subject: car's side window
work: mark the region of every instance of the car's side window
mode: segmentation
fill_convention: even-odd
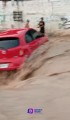
[[[27,43],[29,43],[36,39],[41,38],[43,35],[35,30],[32,29],[28,31],[25,35],[26,44]]]
[[[32,42],[32,36],[31,36],[29,31],[28,31],[25,36],[26,43],[28,43]]]
[[[33,39],[33,40],[43,37],[43,35],[41,33],[34,30],[30,30],[30,33]]]

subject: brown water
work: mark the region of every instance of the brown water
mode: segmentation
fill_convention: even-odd
[[[40,47],[39,49],[34,52],[32,56],[28,59],[23,68],[23,66],[22,65],[22,69],[18,71],[18,73],[14,75],[13,80],[11,76],[9,79],[9,84],[0,86],[0,120],[24,120],[70,120],[70,38],[69,36],[67,37],[51,37],[49,43],[49,45],[45,44],[45,45]],[[27,109],[31,107],[32,108],[39,108],[43,109],[41,114],[34,114],[30,115],[27,113]]]

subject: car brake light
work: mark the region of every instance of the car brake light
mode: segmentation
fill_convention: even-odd
[[[24,53],[21,49],[19,52],[20,57],[21,56],[25,55],[24,54]]]

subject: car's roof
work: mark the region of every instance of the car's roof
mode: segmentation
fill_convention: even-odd
[[[24,34],[25,33],[30,29],[32,28],[25,28],[23,29],[13,29],[5,31],[0,33],[0,37],[4,37],[11,36],[9,37],[13,36],[17,36],[23,33]]]

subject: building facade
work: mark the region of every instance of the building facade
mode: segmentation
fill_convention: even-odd
[[[69,19],[70,13],[70,1],[68,0],[31,0],[19,1],[18,4],[15,0],[11,0],[11,1],[6,2],[6,5],[4,2],[0,1],[0,30],[3,29],[18,28],[23,28],[26,21],[28,18],[30,21],[30,23],[31,27],[35,27],[36,28],[39,21],[40,17],[44,17],[46,24],[48,30],[52,29],[50,28],[54,29],[60,28],[60,26],[63,26],[63,21],[61,21],[61,18],[67,16],[68,16]],[[54,28],[53,27],[54,25]]]

